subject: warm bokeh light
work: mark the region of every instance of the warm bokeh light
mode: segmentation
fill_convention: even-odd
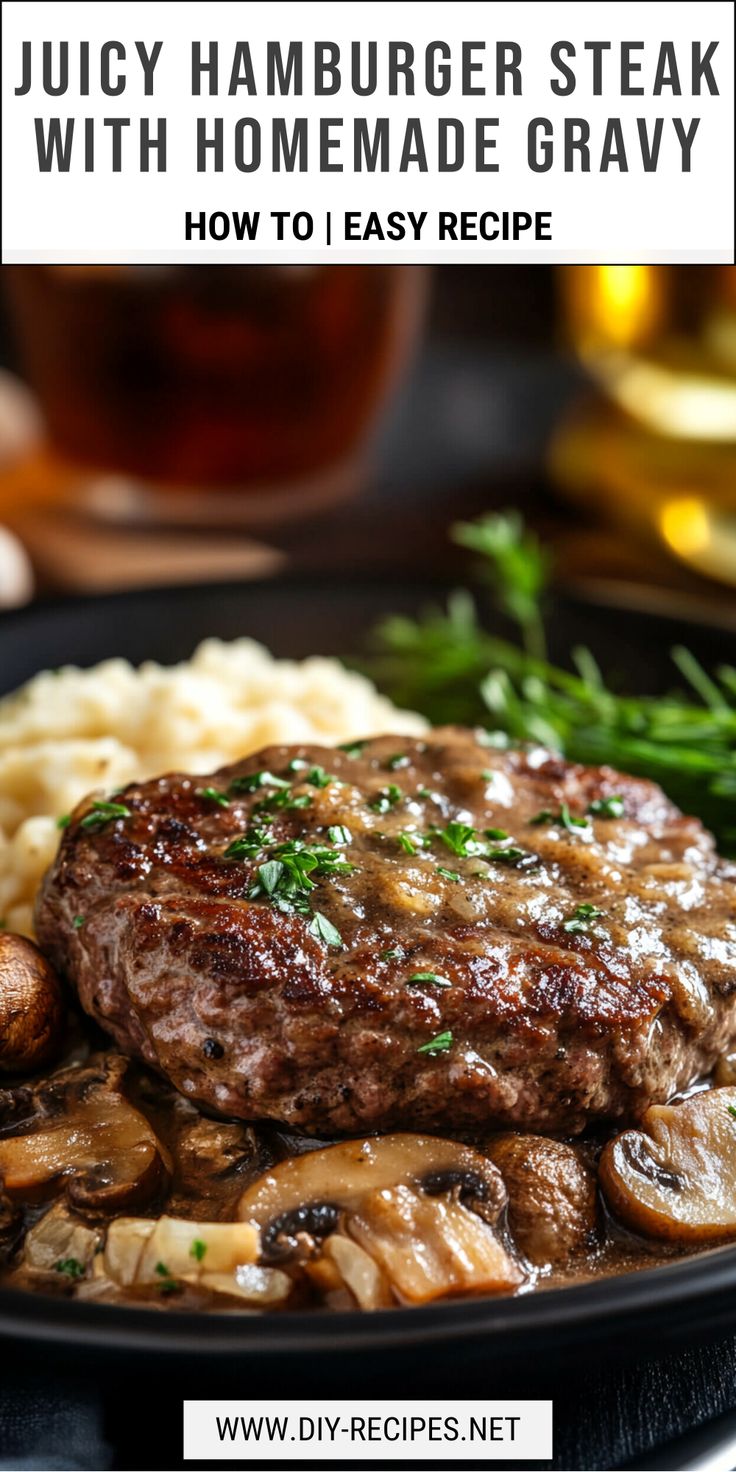
[[[702,501],[696,498],[685,497],[667,502],[660,510],[660,527],[662,535],[669,546],[678,556],[686,558],[701,555],[707,548],[711,539],[710,521],[706,508]]]

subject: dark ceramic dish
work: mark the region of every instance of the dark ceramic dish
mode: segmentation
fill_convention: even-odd
[[[259,1369],[309,1367],[316,1374],[338,1365],[346,1372],[380,1359],[382,1370],[426,1358],[435,1370],[462,1362],[501,1372],[519,1365],[563,1365],[615,1355],[662,1351],[695,1338],[715,1338],[732,1328],[736,1304],[736,1245],[647,1270],[551,1292],[372,1314],[200,1315],[78,1303],[7,1291],[0,1293],[0,1336],[26,1351],[44,1346],[88,1356],[140,1353]],[[369,627],[387,610],[412,611],[443,591],[419,586],[397,589],[366,583],[350,586],[280,583],[154,591],[41,605],[0,618],[0,694],[12,689],[39,670],[69,662],[88,665],[108,656],[171,661],[187,657],[201,637],[253,635],[281,655],[330,654],[360,651]],[[552,613],[553,656],[559,657],[584,634],[606,672],[618,672],[631,690],[665,690],[671,679],[667,650],[683,640],[709,665],[732,658],[733,634],[699,623],[564,598]]]

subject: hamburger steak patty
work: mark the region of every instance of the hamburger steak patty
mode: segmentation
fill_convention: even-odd
[[[410,1127],[439,1130],[491,1125],[574,1132],[596,1117],[628,1117],[683,1088],[707,1070],[736,1033],[735,868],[719,858],[699,821],[682,816],[656,785],[603,768],[573,766],[545,749],[497,749],[469,731],[445,727],[421,739],[387,736],[337,750],[308,745],[273,747],[205,778],[174,774],[129,787],[107,805],[87,800],[74,812],[36,907],[38,941],[74,984],[84,1007],[122,1047],[159,1070],[187,1097],[227,1116],[275,1119],[322,1134]]]

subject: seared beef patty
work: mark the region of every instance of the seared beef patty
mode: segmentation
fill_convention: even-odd
[[[275,746],[207,778],[173,775],[129,787],[108,806],[83,803],[73,816],[37,906],[39,943],[76,986],[83,1005],[124,1049],[154,1066],[188,1097],[227,1116],[275,1119],[326,1134],[405,1127],[440,1130],[491,1125],[578,1132],[591,1118],[627,1116],[680,1090],[708,1068],[736,1033],[735,869],[718,858],[699,821],[682,816],[656,785],[606,769],[574,766],[543,749],[497,750],[469,731],[446,728],[419,739],[387,736],[340,750],[311,746]]]

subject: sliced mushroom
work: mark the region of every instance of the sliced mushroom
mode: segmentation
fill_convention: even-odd
[[[487,1145],[488,1153],[501,1172],[509,1196],[508,1219],[511,1235],[527,1259],[536,1266],[563,1265],[590,1246],[595,1236],[597,1221],[597,1194],[595,1177],[574,1147],[542,1136],[509,1133],[490,1138]]]
[[[340,1238],[357,1243],[376,1265],[395,1298],[419,1302],[459,1293],[499,1291],[517,1287],[524,1276],[493,1229],[507,1198],[500,1174],[489,1160],[468,1147],[432,1137],[398,1133],[380,1138],[345,1142],[284,1161],[246,1190],[239,1203],[239,1216],[261,1228],[264,1261],[306,1258],[323,1252],[349,1288],[352,1270],[357,1287],[359,1261],[338,1244]],[[385,1298],[379,1277],[363,1293],[367,1306],[382,1306]],[[334,1287],[334,1276],[327,1272],[325,1282]]]
[[[6,1134],[0,1117],[0,1177],[10,1198],[43,1199],[65,1189],[69,1203],[79,1209],[109,1213],[146,1202],[162,1184],[171,1165],[148,1120],[120,1092],[127,1062],[115,1055],[105,1055],[94,1065],[64,1070],[34,1090],[23,1090],[19,1107],[10,1106]]]
[[[259,1265],[260,1233],[248,1223],[201,1222],[164,1216],[157,1220],[142,1218],[119,1218],[109,1226],[100,1273],[121,1287],[152,1290],[166,1294],[180,1285],[194,1286],[205,1291],[222,1293],[263,1307],[283,1301],[293,1290],[293,1280],[281,1271]]]
[[[33,1072],[58,1056],[63,1042],[65,1014],[61,984],[55,972],[38,948],[29,940],[19,935],[0,931],[0,1072]]]
[[[696,1094],[679,1104],[650,1107],[643,1116],[640,1129],[625,1131],[606,1145],[598,1169],[601,1185],[611,1209],[634,1231],[659,1238],[693,1243],[736,1236],[736,1088],[720,1088]]]

